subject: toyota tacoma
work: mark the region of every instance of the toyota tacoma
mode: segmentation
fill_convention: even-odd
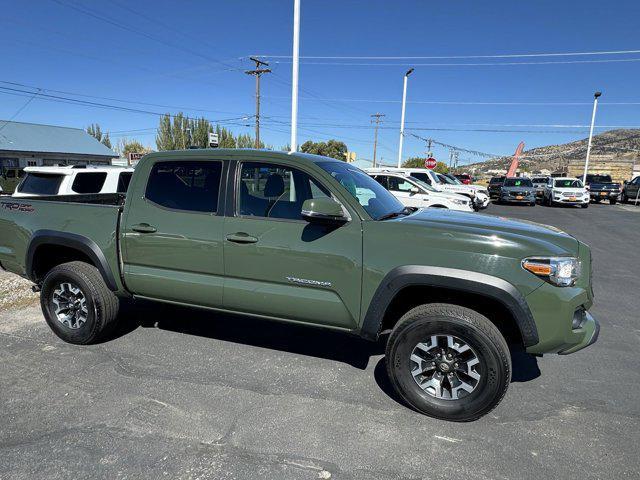
[[[492,410],[505,395],[513,372],[509,348],[521,348],[532,354],[571,354],[595,342],[600,327],[588,310],[593,302],[590,249],[575,238],[552,227],[491,216],[445,210],[407,208],[365,172],[345,162],[318,156],[251,150],[189,150],[145,155],[135,170],[127,193],[0,199],[0,267],[32,280],[39,293],[45,320],[56,335],[70,343],[87,344],[106,339],[117,322],[120,299],[138,298],[260,317],[268,321],[294,322],[342,331],[371,341],[386,341],[386,369],[392,385],[407,404],[423,414],[455,421],[473,420]]]

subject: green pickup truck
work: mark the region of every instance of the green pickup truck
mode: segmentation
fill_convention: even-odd
[[[494,408],[505,395],[511,376],[510,348],[521,348],[532,354],[575,352],[597,341],[599,323],[587,312],[592,303],[590,248],[574,238],[552,227],[491,216],[434,209],[407,209],[371,177],[348,163],[318,156],[253,150],[191,150],[149,154],[138,164],[126,195],[76,195],[72,197],[0,198],[0,267],[32,280],[41,294],[42,313],[52,330],[67,343],[86,344],[106,338],[116,322],[120,298],[141,298],[339,330],[370,340],[386,339],[386,360],[388,377],[400,396],[417,411],[436,417],[459,421],[474,420]]]

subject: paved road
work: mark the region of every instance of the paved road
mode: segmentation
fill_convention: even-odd
[[[0,479],[66,478],[411,479],[423,478],[518,479],[564,478],[568,479],[637,478],[640,474],[640,334],[638,293],[640,289],[640,208],[594,205],[589,210],[491,206],[488,212],[556,225],[590,244],[594,250],[596,303],[592,311],[603,322],[599,343],[569,357],[549,356],[541,359],[520,355],[515,360],[514,380],[504,402],[487,417],[470,424],[447,423],[418,415],[398,403],[390,394],[383,372],[381,347],[331,333],[185,309],[142,305],[125,310],[129,330],[110,342],[90,347],[76,347],[62,343],[48,331],[36,306],[14,312],[0,311]]]

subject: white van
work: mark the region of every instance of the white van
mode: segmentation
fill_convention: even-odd
[[[62,195],[70,195],[108,193],[126,193],[134,169],[130,168],[107,166],[74,166],[52,167],[26,167],[24,177],[17,187],[13,197],[24,197]]]

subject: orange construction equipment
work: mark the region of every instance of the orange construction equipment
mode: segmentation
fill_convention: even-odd
[[[509,168],[507,173],[507,177],[514,177],[519,163],[518,159],[521,154],[523,150],[525,145],[524,142],[520,142],[514,154],[512,162]]]

